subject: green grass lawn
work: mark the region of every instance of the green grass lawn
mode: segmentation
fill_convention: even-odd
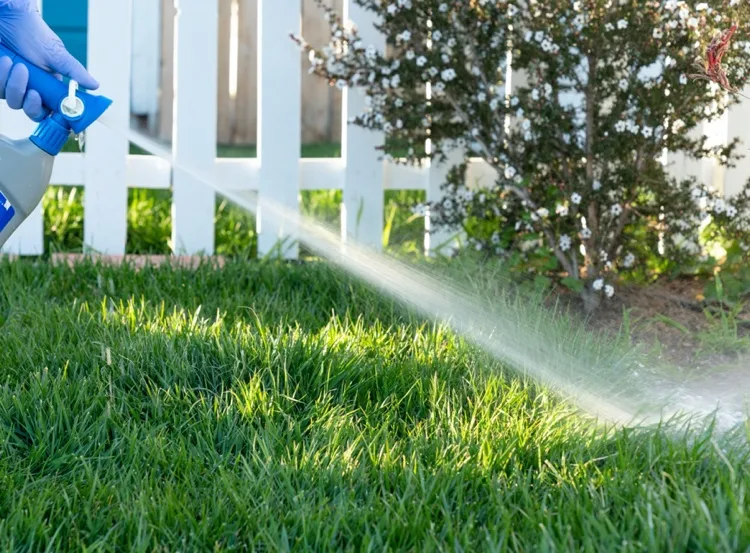
[[[27,261],[1,264],[0,405],[0,549],[23,551],[604,551],[746,552],[750,546],[749,479],[744,454],[716,447],[709,439],[675,440],[659,429],[604,432],[540,387],[513,375],[454,335],[425,322],[321,264],[232,263],[221,271],[142,270],[88,266],[71,269]]]

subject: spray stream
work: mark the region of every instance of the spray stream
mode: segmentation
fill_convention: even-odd
[[[101,122],[136,145],[170,163],[172,167],[190,175],[230,201],[251,213],[257,213],[261,207],[265,217],[271,217],[284,226],[290,235],[318,255],[428,318],[447,325],[460,335],[508,366],[553,389],[595,418],[618,425],[657,424],[661,421],[688,416],[710,417],[718,413],[716,403],[719,399],[716,394],[701,397],[687,396],[682,386],[639,364],[641,370],[636,372],[626,359],[608,359],[609,367],[598,365],[603,360],[587,358],[577,351],[566,337],[539,323],[539,319],[520,309],[490,301],[448,279],[431,276],[426,271],[363,247],[350,239],[343,241],[333,229],[308,217],[260,197],[259,203],[221,186],[214,179],[182,165],[176,166],[170,151],[151,139],[131,129],[123,130],[112,124],[104,117]],[[721,425],[723,430],[735,429],[745,418],[733,404],[731,413],[722,413]]]

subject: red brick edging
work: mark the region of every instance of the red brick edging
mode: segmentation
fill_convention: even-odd
[[[66,264],[71,267],[86,261],[112,266],[119,266],[126,263],[137,269],[148,266],[157,267],[167,265],[174,267],[195,269],[202,265],[209,264],[215,268],[222,268],[226,263],[226,258],[219,256],[179,256],[157,255],[100,255],[78,254],[53,254],[50,262],[54,265]]]
[[[55,265],[66,265],[72,267],[88,261],[109,266],[119,266],[126,264],[138,269],[148,266],[154,267],[169,266],[183,268],[195,269],[202,265],[210,265],[215,268],[223,268],[227,262],[227,258],[223,256],[181,256],[159,255],[111,255],[64,253],[59,253],[50,255],[50,264]],[[28,257],[15,254],[0,253],[0,260],[18,261]]]

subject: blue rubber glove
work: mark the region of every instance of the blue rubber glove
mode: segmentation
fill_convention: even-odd
[[[43,20],[38,8],[37,0],[0,0],[0,42],[33,64],[54,73],[60,78],[64,76],[78,82],[81,87],[90,90],[96,90],[100,85],[67,50],[60,39]],[[39,122],[48,114],[37,91],[28,89],[28,69],[22,64],[12,65],[10,58],[0,56],[0,99],[5,99],[12,109],[23,109],[26,115],[35,122]]]

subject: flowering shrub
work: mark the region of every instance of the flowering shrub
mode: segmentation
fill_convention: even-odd
[[[390,46],[387,53],[363,42],[356,28],[344,24],[332,10],[320,4],[331,25],[332,41],[320,49],[294,37],[309,55],[312,71],[339,87],[358,88],[366,95],[367,109],[350,123],[387,133],[384,156],[417,165],[426,157],[424,142],[430,141],[429,157],[444,162],[451,150],[463,157],[450,170],[443,200],[429,206],[435,224],[464,229],[475,248],[508,257],[531,271],[557,278],[582,294],[588,307],[595,308],[603,297],[613,296],[616,272],[634,269],[655,251],[674,261],[701,254],[698,239],[702,222],[710,215],[732,228],[743,252],[750,247],[748,218],[743,208],[750,197],[750,186],[736,198],[724,200],[692,178],[677,181],[663,163],[665,150],[694,158],[711,157],[728,166],[738,158],[737,142],[713,147],[700,132],[700,122],[716,120],[739,96],[716,83],[717,74],[740,88],[750,70],[750,43],[746,34],[750,11],[747,1],[719,0],[696,3],[679,0],[587,0],[550,2],[545,0],[353,0],[379,17],[379,28]],[[467,189],[464,176],[468,157],[480,157],[498,173],[489,189]],[[697,80],[695,65],[717,33],[728,30],[734,21],[740,26],[720,67],[715,56],[703,59]],[[512,90],[506,85],[510,50],[514,74]]]

